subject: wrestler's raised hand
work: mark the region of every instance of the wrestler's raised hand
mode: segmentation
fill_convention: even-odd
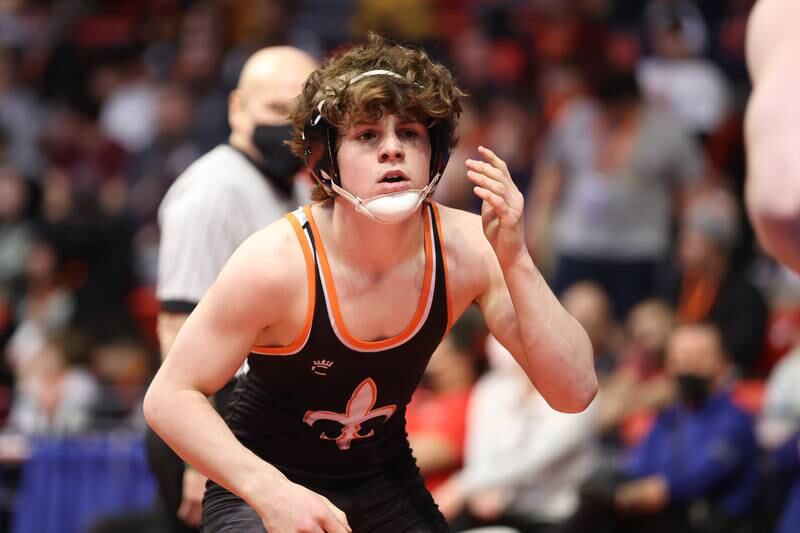
[[[479,145],[478,150],[484,160],[467,159],[465,163],[467,170],[467,176],[475,185],[472,191],[483,200],[481,212],[484,232],[495,252],[501,265],[509,265],[527,252],[524,234],[523,212],[524,202],[523,196],[512,180],[506,163],[488,148]]]

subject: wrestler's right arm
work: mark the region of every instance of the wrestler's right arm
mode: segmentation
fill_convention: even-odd
[[[263,330],[282,327],[291,315],[284,306],[264,305],[269,301],[306,303],[306,268],[303,253],[289,223],[282,219],[247,239],[233,255],[213,285],[180,329],[165,360],[151,384],[144,401],[144,411],[148,424],[187,462],[204,474],[243,499],[258,512],[270,533],[303,531],[340,533],[350,531],[344,514],[321,496],[291,482],[276,469],[255,455],[238,441],[208,401],[208,397],[223,387],[236,372]]]
[[[745,123],[746,144],[748,164],[745,197],[749,214],[760,241],[769,254],[800,273],[800,96],[800,33],[796,30],[800,18],[800,3],[796,0],[759,0],[751,12],[747,30],[747,53],[748,65],[753,82],[753,91],[748,104]]]

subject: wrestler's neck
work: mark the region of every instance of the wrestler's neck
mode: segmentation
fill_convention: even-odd
[[[372,220],[365,215],[357,212],[354,207],[343,199],[338,198],[325,210],[331,224],[327,226],[327,232],[323,231],[323,237],[334,246],[337,257],[351,266],[367,272],[377,272],[389,270],[397,265],[419,257],[424,245],[423,216],[421,207],[405,221],[397,224],[385,224]]]

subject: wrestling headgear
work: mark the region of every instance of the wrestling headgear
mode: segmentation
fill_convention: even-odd
[[[434,191],[443,173],[449,159],[452,139],[448,129],[442,122],[435,122],[428,126],[431,151],[429,182],[425,188],[401,191],[362,199],[346,190],[342,187],[336,157],[337,128],[329,123],[322,114],[328,99],[322,99],[302,131],[303,156],[313,178],[330,193],[335,192],[354,205],[357,211],[378,222],[390,224],[401,222],[410,216]],[[364,78],[374,76],[387,76],[403,80],[402,76],[392,71],[378,69],[364,72],[349,79],[341,90]]]

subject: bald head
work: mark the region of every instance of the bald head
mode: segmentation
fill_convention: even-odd
[[[241,72],[237,89],[246,92],[252,89],[265,88],[264,84],[278,86],[284,86],[294,90],[294,97],[299,93],[303,83],[310,73],[318,67],[316,60],[304,51],[288,46],[265,47],[251,55],[243,67]]]
[[[299,49],[287,46],[264,48],[254,53],[246,62],[241,72],[237,88],[230,94],[229,109],[229,119],[232,131],[231,144],[248,152],[254,127],[258,125],[275,125],[288,124],[288,116],[293,99],[299,95],[306,79],[318,66],[314,58]]]

